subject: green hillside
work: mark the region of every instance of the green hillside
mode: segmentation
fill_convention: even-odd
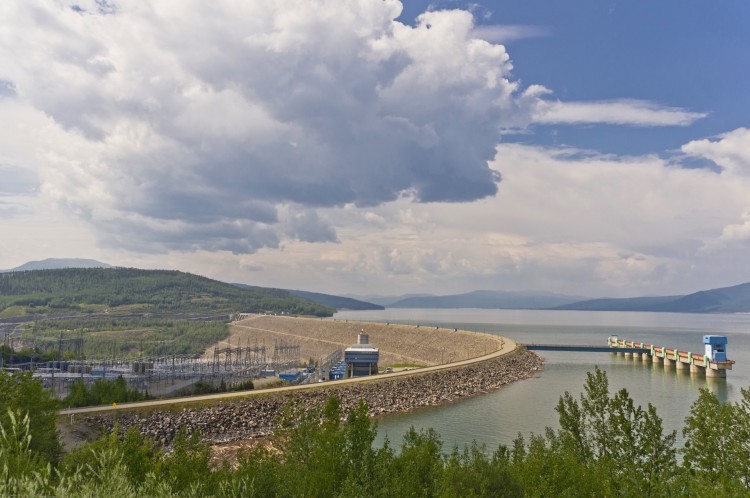
[[[333,313],[332,309],[282,290],[255,287],[243,289],[221,282],[183,272],[174,271],[115,268],[69,268],[63,269],[0,273],[0,317],[73,312],[100,312],[106,310],[117,313],[269,312],[329,316]]]

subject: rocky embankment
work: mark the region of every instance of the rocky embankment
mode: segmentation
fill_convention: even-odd
[[[185,408],[179,411],[157,410],[147,414],[119,413],[116,419],[102,416],[90,417],[89,421],[111,429],[116,421],[123,431],[136,426],[139,431],[163,444],[168,444],[183,427],[189,435],[198,430],[207,443],[221,443],[251,439],[270,435],[274,432],[278,418],[287,404],[294,403],[306,409],[321,407],[331,394],[339,396],[345,414],[361,401],[366,401],[372,416],[408,411],[421,407],[434,406],[496,389],[506,384],[531,377],[544,364],[539,356],[524,349],[513,353],[461,367],[389,379],[385,374],[380,381],[336,386],[331,384],[314,389],[295,391],[291,393],[262,395],[235,401],[223,401],[211,407]]]

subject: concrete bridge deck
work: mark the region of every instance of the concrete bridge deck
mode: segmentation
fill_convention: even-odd
[[[582,345],[541,344],[530,343],[521,345],[532,351],[555,351],[578,352],[586,352],[590,353],[599,352],[605,352],[612,353],[614,349],[610,346]],[[632,347],[630,348],[621,348],[617,350],[617,352],[638,353],[640,354],[649,352],[650,350],[638,347]]]

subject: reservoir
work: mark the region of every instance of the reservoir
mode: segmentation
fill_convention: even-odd
[[[750,387],[750,314],[696,314],[525,310],[446,309],[388,309],[381,311],[350,311],[337,313],[333,318],[455,328],[505,336],[522,343],[605,345],[610,334],[626,339],[699,353],[703,351],[702,335],[724,335],[728,337],[727,357],[737,362],[725,379],[708,378],[656,365],[606,353],[538,352],[545,360],[544,370],[533,379],[517,382],[493,392],[462,400],[452,404],[382,418],[378,422],[378,444],[387,436],[393,445],[399,445],[402,435],[412,426],[418,429],[432,427],[440,434],[446,451],[455,445],[462,447],[476,440],[491,452],[500,444],[510,445],[520,432],[525,438],[532,433],[542,433],[547,426],[557,428],[557,415],[554,409],[561,395],[567,390],[576,397],[582,392],[587,373],[598,366],[608,373],[611,394],[622,388],[627,389],[634,401],[645,409],[648,403],[653,404],[664,423],[665,431],[677,430],[677,446],[682,447],[681,428],[692,404],[698,396],[700,387],[709,387],[723,401],[738,401],[741,397],[740,389]],[[456,343],[456,351],[460,352],[461,345]],[[452,352],[446,350],[446,359]]]

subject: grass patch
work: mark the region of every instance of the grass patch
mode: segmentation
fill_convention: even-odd
[[[0,318],[18,317],[27,315],[27,311],[25,306],[12,306],[0,311]]]
[[[195,321],[175,319],[149,318],[119,318],[115,316],[98,316],[73,319],[44,321],[37,322],[23,330],[22,339],[41,348],[56,348],[60,337],[64,339],[83,338],[83,356],[88,359],[109,358],[115,357],[120,358],[142,356],[149,357],[171,355],[198,355],[203,353],[207,348],[228,336],[228,326],[222,321]]]

